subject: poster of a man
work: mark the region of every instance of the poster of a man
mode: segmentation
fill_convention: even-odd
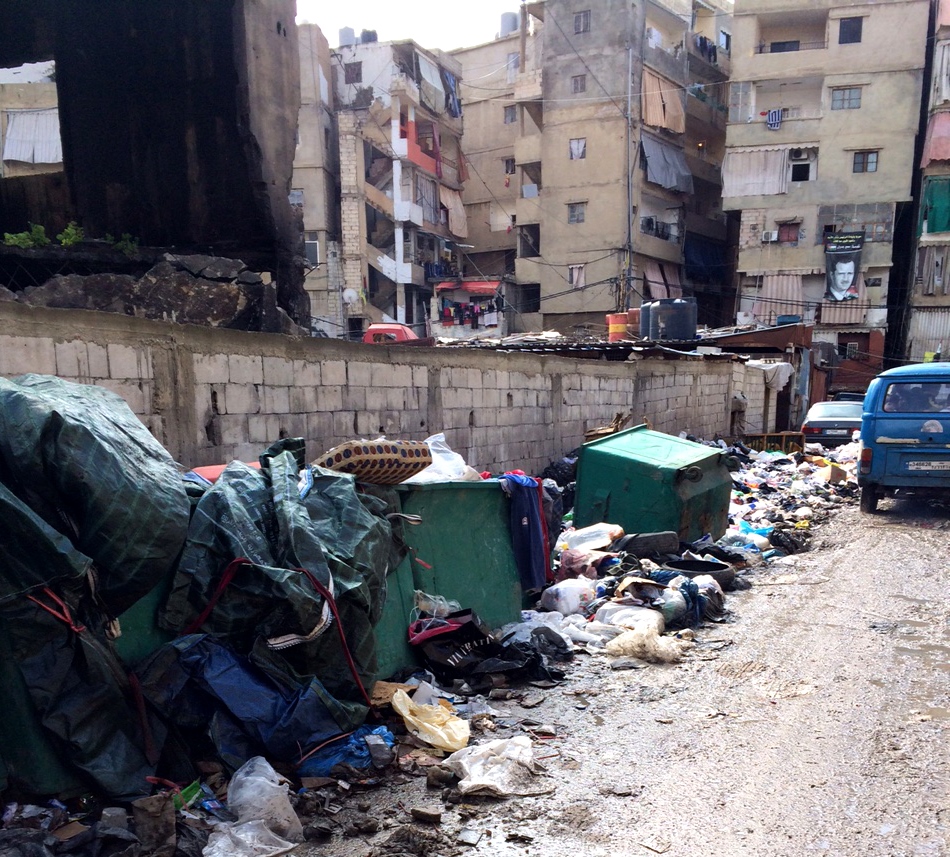
[[[836,233],[825,238],[826,270],[826,291],[823,299],[837,302],[853,300],[859,298],[858,281],[860,260],[864,237],[862,233]]]

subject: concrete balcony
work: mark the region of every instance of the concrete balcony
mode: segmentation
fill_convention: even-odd
[[[728,127],[728,147],[761,146],[784,144],[795,146],[809,144],[814,145],[819,138],[821,116],[783,120],[780,129],[773,131],[768,129],[763,117],[756,115],[753,122],[747,123],[743,121],[731,122]]]
[[[724,215],[720,214],[713,216],[700,214],[687,211],[685,224],[687,233],[694,233],[715,240],[724,242],[728,240],[728,229]]]
[[[541,196],[530,198],[519,198],[516,203],[516,221],[518,225],[522,225],[540,223],[542,214],[541,201]]]
[[[658,259],[675,263],[681,263],[683,258],[682,247],[678,241],[674,242],[642,232],[638,223],[635,228],[634,239],[634,246],[635,252]]]
[[[652,69],[678,85],[685,85],[687,74],[687,54],[682,45],[678,45],[668,51],[664,48],[652,47],[648,44],[644,44],[643,51],[643,62]]]
[[[514,156],[516,164],[540,163],[541,159],[541,152],[542,134],[533,134],[515,139]]]
[[[717,163],[707,161],[693,154],[686,153],[686,162],[690,172],[694,177],[715,185],[721,186],[721,165]]]
[[[393,200],[382,191],[368,182],[364,184],[364,192],[367,203],[390,219],[394,219],[394,209]]]
[[[709,55],[704,54],[696,44],[694,35],[687,35],[688,64],[689,70],[695,74],[701,74],[713,79],[728,79],[731,69],[731,60],[729,54],[717,47],[714,62],[710,59]]]
[[[528,101],[540,101],[542,98],[542,69],[536,69],[518,74],[515,80],[514,97],[515,101],[519,102]]]
[[[720,106],[717,101],[705,100],[688,93],[686,101],[686,111],[687,123],[697,124],[720,133],[724,132],[727,122],[727,111],[725,106]]]

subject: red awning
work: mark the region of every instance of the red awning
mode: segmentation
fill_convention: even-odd
[[[950,113],[943,112],[934,114],[930,119],[925,142],[923,157],[920,166],[925,168],[935,161],[945,161],[950,160]]]
[[[501,284],[501,281],[446,281],[439,283],[436,287],[436,293],[455,290],[464,291],[472,295],[494,296]]]

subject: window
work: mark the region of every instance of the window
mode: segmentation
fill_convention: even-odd
[[[719,38],[719,48],[728,54],[731,50],[731,34],[720,29]]]
[[[864,233],[866,243],[886,241],[890,241],[890,230],[887,223],[879,222],[875,223],[866,223],[861,225],[860,228]]]
[[[832,101],[831,106],[832,110],[853,109],[857,109],[861,107],[861,99],[862,91],[860,87],[853,87],[849,88],[838,88],[832,89]]]
[[[843,342],[844,348],[843,359],[853,360],[857,359],[859,352],[859,342]],[[839,349],[841,348],[841,344],[839,344]]]
[[[585,222],[586,206],[586,202],[568,203],[568,223],[575,224]]]
[[[769,53],[794,52],[800,50],[800,40],[789,40],[787,41],[781,41],[771,42],[769,48]]]
[[[586,33],[590,31],[590,10],[574,13],[574,34]]]
[[[361,62],[344,63],[344,79],[346,84],[357,84],[362,82],[362,75]]]
[[[860,43],[862,40],[862,33],[863,17],[853,17],[851,18],[842,18],[839,23],[839,44],[849,44]]]
[[[512,105],[504,106],[504,124],[512,124],[516,122],[517,117],[516,106]]]
[[[504,171],[505,175],[511,175],[515,174],[516,169],[515,158],[505,158],[503,164],[504,162]]]
[[[302,207],[304,204],[304,190],[300,188],[292,188],[288,196],[289,201],[292,206],[297,206]]]
[[[520,54],[516,52],[507,54],[507,82],[515,82],[520,66]]]
[[[585,265],[582,264],[578,265],[568,265],[568,284],[574,288],[578,289],[583,288],[585,284],[584,277],[584,273]]]
[[[824,244],[824,237],[829,236],[835,234],[837,230],[837,226],[834,224],[825,224],[823,227],[823,235],[822,244]]]
[[[853,173],[869,173],[877,171],[878,155],[878,151],[857,151],[853,153]]]
[[[308,231],[304,233],[305,254],[308,261],[313,268],[318,267],[320,263],[320,258],[318,233],[315,231]]]
[[[793,223],[787,223],[779,224],[778,235],[778,240],[780,243],[793,244],[798,245],[801,225],[800,221]]]
[[[803,163],[793,163],[791,166],[791,181],[796,182],[809,181],[811,173],[811,164],[807,162]]]
[[[586,159],[586,138],[571,138],[569,146],[569,155],[571,160]]]
[[[572,76],[571,80],[572,92],[574,94],[582,93],[586,91],[586,75],[580,75]]]

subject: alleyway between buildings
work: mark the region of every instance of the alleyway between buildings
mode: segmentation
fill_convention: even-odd
[[[950,529],[946,508],[888,500],[876,516],[863,516],[854,505],[843,508],[815,534],[811,551],[762,566],[750,574],[753,588],[728,595],[730,622],[700,627],[694,651],[680,664],[612,672],[604,656],[577,655],[562,687],[529,693],[523,701],[545,700],[531,709],[510,700],[492,701],[497,738],[533,731],[536,757],[542,759],[554,791],[543,796],[507,799],[473,798],[445,806],[440,826],[411,824],[410,809],[442,803],[423,777],[407,777],[404,784],[349,799],[336,821],[344,827],[365,814],[380,821],[380,832],[298,847],[298,855],[482,854],[605,857],[662,854],[672,857],[722,857],[820,854],[871,857],[933,857],[950,853],[950,610],[946,597],[946,556]],[[459,845],[461,832],[478,845]]]

